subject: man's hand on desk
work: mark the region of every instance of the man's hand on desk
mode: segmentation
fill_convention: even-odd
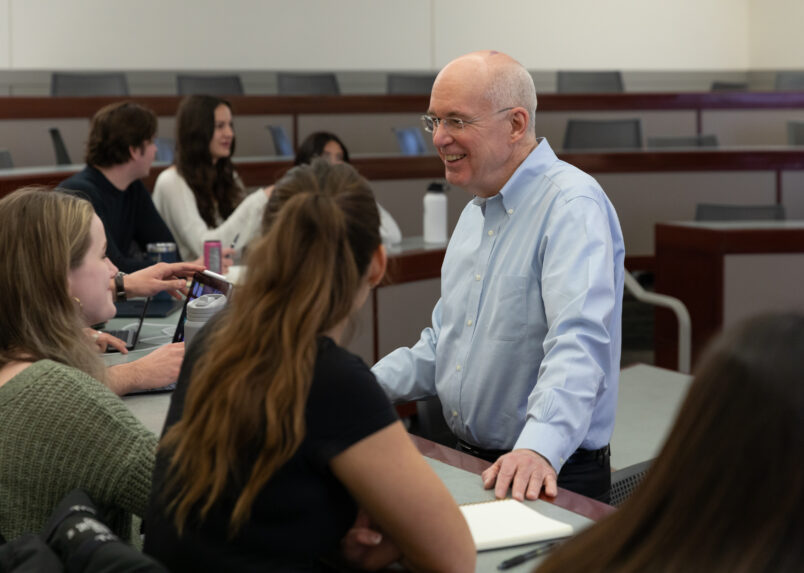
[[[186,294],[186,279],[192,277],[195,272],[203,271],[205,267],[191,263],[165,263],[161,262],[141,270],[124,276],[124,284],[127,297],[152,296],[162,291],[168,291],[174,298],[181,299],[181,293]]]
[[[357,518],[354,524],[341,541],[341,549],[342,557],[350,567],[357,567],[364,570],[378,570],[402,558],[401,552],[392,541],[377,530],[364,510],[359,509]]]
[[[537,500],[543,486],[547,496],[553,497],[557,495],[557,476],[555,471],[546,459],[534,451],[527,449],[517,449],[498,458],[496,462],[481,474],[485,489],[495,488],[495,496],[499,499],[505,498],[510,486],[513,499],[522,501],[525,497],[529,500]]]
[[[135,390],[139,390],[162,387],[177,381],[185,349],[184,342],[163,345],[138,360],[109,367],[107,371],[107,385],[119,396]]]

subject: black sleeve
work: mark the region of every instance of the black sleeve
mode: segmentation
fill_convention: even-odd
[[[398,420],[396,413],[387,396],[368,367],[360,358],[337,346],[330,339],[323,339],[316,364],[314,379],[307,405],[307,434],[314,463],[320,466],[328,465],[330,459],[365,438]]]
[[[141,181],[136,181],[127,192],[136,194],[136,211],[137,223],[134,230],[134,240],[143,252],[147,252],[147,243],[168,242],[176,243],[173,235],[156,208],[150,194]]]

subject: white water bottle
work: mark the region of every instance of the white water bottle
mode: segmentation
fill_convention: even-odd
[[[447,234],[447,198],[445,193],[444,184],[439,182],[433,182],[428,187],[423,202],[424,211],[423,226],[423,231],[424,241],[428,243],[446,243],[448,239]]]
[[[222,294],[208,294],[192,300],[187,304],[186,315],[186,321],[184,325],[184,340],[187,348],[195,335],[206,323],[209,319],[222,309],[226,304],[226,296]]]

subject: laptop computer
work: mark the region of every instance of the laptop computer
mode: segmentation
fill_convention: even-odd
[[[146,298],[143,303],[141,311],[139,315],[139,320],[136,329],[127,329],[104,330],[102,331],[124,341],[127,349],[129,350],[133,350],[138,342],[143,323],[149,307],[150,298]],[[109,345],[105,351],[106,353],[118,352],[117,348]]]
[[[153,318],[161,318],[166,317],[182,307],[184,303],[182,300],[172,299],[168,300],[152,300],[148,306],[146,317]],[[140,316],[145,300],[139,299],[115,302],[116,310],[116,317],[126,318],[127,317],[136,317]]]

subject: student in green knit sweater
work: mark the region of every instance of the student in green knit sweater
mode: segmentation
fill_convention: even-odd
[[[109,282],[117,270],[106,256],[106,240],[103,226],[89,202],[56,191],[19,190],[0,201],[0,294],[0,488],[0,532],[8,540],[25,533],[39,532],[56,503],[69,491],[80,486],[110,511],[109,525],[122,539],[131,540],[131,514],[142,515],[146,507],[157,438],[135,418],[117,396],[102,383],[105,367],[81,328],[107,320],[116,313]]]

